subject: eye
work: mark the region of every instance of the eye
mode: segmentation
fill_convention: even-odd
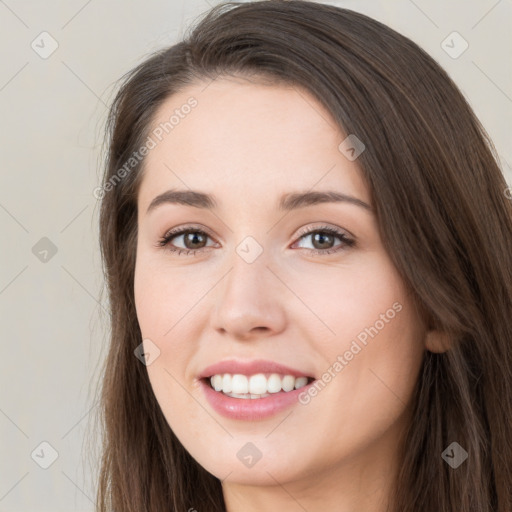
[[[211,238],[209,234],[201,229],[190,226],[172,230],[159,240],[158,246],[162,247],[167,246],[170,251],[177,254],[194,255],[207,247],[207,239]],[[327,226],[317,228],[310,228],[300,233],[299,240],[310,238],[313,244],[313,249],[304,248],[311,253],[323,255],[333,253],[355,245],[355,240],[349,237],[341,230]],[[175,239],[177,240],[182,239],[183,247],[177,247],[171,242]],[[340,244],[333,246],[334,241],[336,238],[342,242]]]
[[[309,228],[301,233],[299,240],[310,238],[313,245],[313,249],[305,248],[310,252],[314,254],[328,254],[340,251],[348,247],[351,247],[355,245],[355,240],[349,237],[341,230],[327,226],[321,226],[323,227]],[[337,238],[342,241],[339,245],[333,246],[334,240]]]
[[[169,232],[158,242],[158,246],[162,247],[167,246],[170,251],[178,254],[193,255],[198,251],[204,248],[207,239],[210,235],[201,229],[190,227],[186,228],[179,228]],[[185,246],[184,248],[174,246],[170,242],[174,239],[181,239]]]

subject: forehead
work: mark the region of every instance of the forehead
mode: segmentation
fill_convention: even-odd
[[[168,98],[156,113],[151,129],[156,145],[146,156],[143,177],[139,193],[139,203],[144,210],[154,196],[170,188],[190,188],[214,192],[216,197],[247,202],[249,193],[255,201],[269,200],[291,191],[329,188],[352,194],[369,203],[369,195],[356,162],[348,160],[338,148],[346,136],[318,100],[305,90],[287,85],[272,85],[250,82],[244,79],[229,77],[194,84]]]

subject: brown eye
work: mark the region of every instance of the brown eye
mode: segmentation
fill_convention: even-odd
[[[184,253],[187,254],[196,254],[194,253],[208,247],[207,242],[210,236],[202,230],[188,228],[190,229],[180,229],[172,231],[165,235],[157,244],[162,247],[167,246],[170,251],[180,254]]]
[[[328,249],[333,247],[335,236],[331,234],[324,232],[317,232],[312,234],[313,246],[317,249]]]
[[[351,239],[343,231],[327,226],[325,227],[307,230],[300,235],[298,244],[301,244],[303,240],[309,240],[313,248],[301,247],[305,250],[318,255],[334,253],[351,247],[355,245],[355,240]],[[337,239],[341,242],[336,245],[336,239]]]
[[[204,247],[206,243],[208,236],[204,233],[197,231],[190,231],[183,234],[184,245],[188,249],[196,249]]]

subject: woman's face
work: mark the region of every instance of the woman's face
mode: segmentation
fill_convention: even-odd
[[[154,393],[170,427],[190,454],[215,477],[238,484],[275,485],[338,476],[349,467],[353,475],[372,474],[377,479],[390,472],[390,463],[407,420],[408,407],[424,353],[424,328],[412,300],[382,244],[369,190],[361,177],[357,157],[346,138],[320,103],[305,91],[293,87],[260,85],[233,78],[219,78],[207,86],[201,82],[168,99],[158,111],[153,138],[156,145],[146,156],[145,171],[138,197],[138,244],[134,287],[137,314],[148,359],[147,370]],[[190,194],[181,203],[164,196],[150,208],[154,199],[171,190]],[[165,246],[158,244],[170,230],[189,229],[189,234],[174,234]],[[209,200],[192,196],[193,192],[209,195]],[[321,194],[339,194],[337,201]],[[209,384],[212,375],[217,392]]]

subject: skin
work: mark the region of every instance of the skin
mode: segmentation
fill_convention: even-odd
[[[264,84],[233,77],[220,77],[210,84],[198,83],[167,99],[158,112],[153,125],[163,122],[192,95],[199,103],[146,157],[145,170],[138,197],[138,240],[134,288],[137,313],[142,335],[159,348],[160,354],[147,368],[152,388],[170,427],[193,457],[221,481],[228,512],[305,511],[384,512],[399,463],[396,453],[410,414],[409,404],[426,348],[435,350],[436,333],[427,331],[397,271],[383,247],[375,213],[348,202],[316,204],[287,213],[277,210],[278,199],[286,192],[333,190],[353,196],[371,205],[371,196],[356,161],[350,161],[337,147],[346,136],[319,102],[306,91],[296,88]],[[294,367],[320,379],[365,328],[372,326],[396,302],[402,308],[332,380],[306,405],[297,404],[270,418],[251,422],[225,418],[214,412],[204,397],[196,377],[205,367],[224,359],[268,359]],[[210,235],[195,255],[176,254],[157,243],[170,229],[194,224],[207,229]],[[214,195],[219,207],[211,211],[180,204],[165,204],[145,213],[153,198],[171,188],[198,190]],[[330,247],[342,250],[328,254],[312,254],[308,249],[322,248],[309,234],[300,238],[300,228],[326,226],[338,228],[357,243],[350,248],[335,236]],[[236,253],[236,246],[249,235],[264,249],[261,255],[250,265]],[[262,453],[262,458],[250,469],[240,462],[236,453],[249,441]],[[180,248],[193,248],[189,240],[179,235],[170,242]]]

